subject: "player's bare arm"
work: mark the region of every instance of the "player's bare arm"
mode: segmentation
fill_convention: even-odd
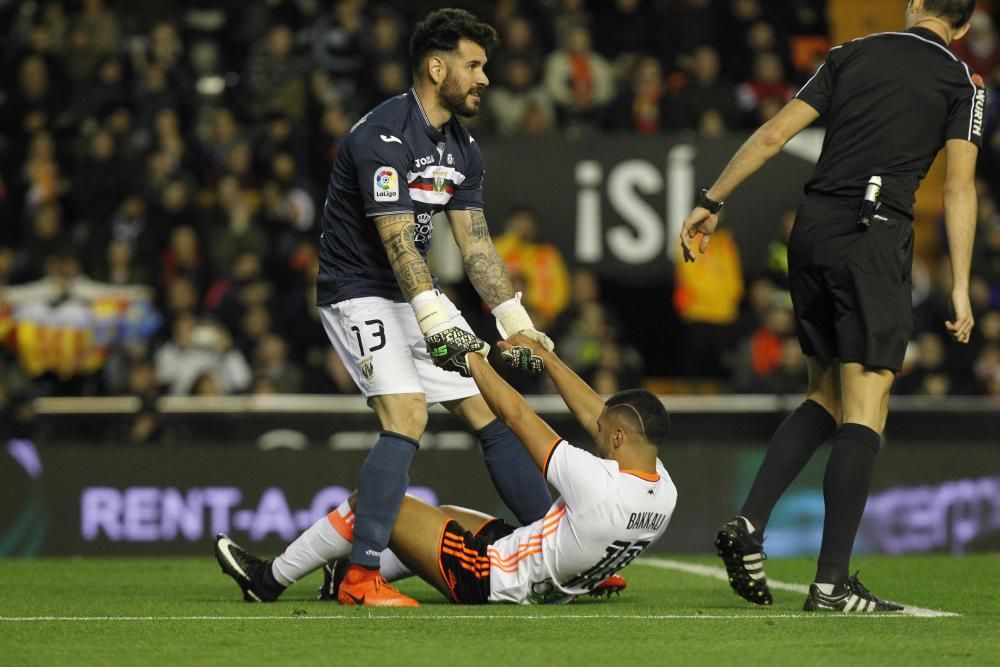
[[[488,353],[489,347],[475,336],[454,326],[436,294],[428,265],[414,244],[415,221],[412,212],[376,217],[375,222],[397,281],[404,295],[410,303],[435,364],[445,369],[468,375],[464,362],[464,352],[479,351],[484,355]]]
[[[501,377],[496,372],[484,358],[478,354],[467,354],[466,359],[472,375],[482,395],[494,414],[516,434],[536,465],[543,471],[549,453],[558,436],[545,421],[532,411],[522,396]]]
[[[952,300],[954,321],[945,322],[948,329],[957,342],[968,343],[974,323],[969,296],[969,280],[977,214],[977,197],[974,180],[978,149],[976,145],[965,140],[951,139],[945,145],[946,173],[944,192],[945,219],[953,275]]]
[[[505,339],[518,332],[522,332],[540,342],[549,350],[554,349],[554,344],[548,336],[536,329],[528,313],[521,303],[521,294],[514,292],[505,264],[493,244],[484,213],[480,210],[456,210],[448,212],[454,236],[462,254],[466,273],[480,296],[489,306],[497,321],[497,329]]]
[[[414,243],[415,220],[413,213],[404,213],[377,217],[375,223],[385,248],[390,264],[405,297],[410,300],[418,294],[434,289],[433,282],[428,266]]]
[[[477,292],[483,300],[491,309],[514,297],[514,291],[504,263],[495,249],[489,231],[484,212],[477,210],[459,210],[448,212],[454,236],[462,255],[465,271]]]
[[[706,196],[717,202],[722,202],[732,194],[740,184],[760,169],[768,161],[780,152],[785,144],[819,117],[819,112],[807,103],[794,98],[773,118],[761,126],[741,147],[733,156],[717,180],[708,190]],[[695,261],[695,256],[691,247],[696,236],[702,234],[699,251],[702,255],[707,251],[710,237],[718,226],[718,215],[697,205],[684,222],[680,237],[685,261]]]
[[[596,437],[598,419],[605,407],[605,401],[566,364],[558,356],[554,351],[550,351],[537,341],[518,333],[507,342],[499,344],[502,350],[508,350],[514,347],[526,348],[543,360],[545,369],[560,395],[579,423],[584,426],[592,437]]]

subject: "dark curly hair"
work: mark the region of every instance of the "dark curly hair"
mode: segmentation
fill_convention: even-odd
[[[458,48],[459,39],[467,39],[483,47],[487,54],[499,43],[497,31],[490,25],[482,21],[466,10],[451,8],[444,8],[432,12],[416,25],[409,44],[411,67],[416,78],[425,59],[434,52],[453,52]]]

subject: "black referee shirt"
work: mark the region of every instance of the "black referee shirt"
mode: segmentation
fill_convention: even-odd
[[[882,176],[881,202],[891,210],[911,219],[916,189],[947,140],[960,139],[982,146],[986,92],[983,84],[934,32],[920,27],[901,32],[879,33],[833,48],[822,65],[796,96],[826,116],[827,130],[821,156],[812,178],[805,186],[806,194],[861,200],[870,176]]]

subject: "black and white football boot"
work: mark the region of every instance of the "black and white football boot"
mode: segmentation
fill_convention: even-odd
[[[856,574],[847,578],[847,583],[834,589],[833,593],[828,595],[822,592],[816,584],[811,585],[804,607],[805,611],[837,612],[846,613],[885,612],[902,611],[904,607],[894,602],[883,600],[871,593],[859,580]]]
[[[726,568],[731,588],[741,597],[752,603],[762,605],[771,605],[773,601],[767,582],[763,567],[766,556],[763,550],[763,542],[760,531],[749,532],[746,518],[737,516],[721,527],[714,543]]]
[[[285,587],[275,580],[271,570],[271,561],[265,561],[251,554],[239,546],[223,533],[216,534],[214,552],[223,573],[231,577],[239,586],[243,593],[244,600],[248,602],[272,602],[278,599]]]
[[[323,566],[323,581],[322,585],[318,591],[317,599],[321,601],[338,601],[338,596],[340,584],[343,579],[350,564],[348,557],[342,559],[328,563]]]

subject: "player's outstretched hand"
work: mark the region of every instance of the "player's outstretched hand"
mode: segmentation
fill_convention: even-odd
[[[447,371],[457,372],[464,377],[472,377],[465,355],[471,352],[481,354],[484,358],[489,354],[490,346],[473,334],[457,327],[452,327],[443,331],[425,336],[425,344],[434,364]]]
[[[547,351],[551,352],[554,351],[555,346],[553,341],[548,335],[533,328],[529,328],[517,332],[516,335],[522,336],[536,342],[540,345]],[[512,341],[514,337],[513,337],[506,339]]]
[[[704,254],[708,249],[710,237],[717,228],[719,218],[718,214],[713,214],[705,208],[695,207],[684,221],[680,237],[685,262],[694,262],[695,258],[692,247],[695,238],[700,234],[703,235],[699,244],[699,253]]]
[[[503,341],[500,346],[502,351],[501,354],[501,359],[505,365],[511,368],[533,374],[541,374],[544,370],[544,362],[540,356],[533,354],[531,348],[520,346],[513,346]]]

